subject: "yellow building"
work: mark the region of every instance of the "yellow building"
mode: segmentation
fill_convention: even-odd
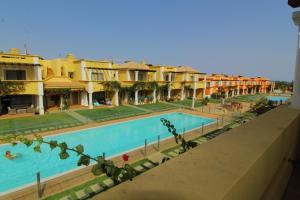
[[[226,97],[247,94],[265,93],[271,91],[271,83],[268,79],[259,77],[255,78],[251,78],[240,76],[229,76],[222,74],[217,74],[207,75],[187,66],[180,66],[158,65],[146,64],[143,60],[139,63],[132,61],[126,61],[123,63],[114,63],[110,60],[100,60],[78,59],[71,54],[67,54],[66,58],[62,58],[47,60],[37,55],[20,54],[19,49],[13,48],[7,53],[0,53],[0,76],[2,81],[8,82],[12,81],[23,83],[24,90],[2,96],[1,101],[4,112],[25,112],[34,110],[40,114],[44,114],[44,109],[61,108],[65,105],[77,106],[85,106],[91,109],[100,104],[108,104],[118,106],[119,103],[126,104],[135,104],[154,103],[158,101],[169,100],[183,100],[187,98],[201,99],[206,97],[210,97],[212,93],[224,92]],[[108,89],[108,86],[114,83],[115,87]]]
[[[8,94],[1,98],[1,104],[3,108],[1,111],[8,112],[9,110],[13,110],[17,112],[16,107],[18,107],[18,112],[26,112],[27,108],[31,108],[34,106],[38,109],[39,113],[44,114],[43,100],[44,90],[43,91],[42,68],[41,61],[43,60],[40,56],[36,55],[28,55],[20,54],[18,49],[13,48],[7,53],[0,53],[0,74],[1,80],[5,82],[9,82],[13,81],[16,82],[20,82],[24,84],[24,90],[16,92],[12,94]]]

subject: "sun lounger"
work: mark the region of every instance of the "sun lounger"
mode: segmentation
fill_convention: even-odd
[[[104,189],[100,184],[96,183],[96,184],[90,186],[91,189],[94,193],[98,193],[103,191]]]
[[[170,159],[170,158],[161,153],[158,152],[158,153],[153,154],[149,156],[148,155],[148,160],[149,160],[154,163],[157,164],[161,164]]]
[[[169,152],[168,155],[172,157],[174,157],[178,156],[178,154],[174,152]]]
[[[174,152],[178,154],[180,154],[182,152],[181,149],[175,149]]]
[[[112,187],[114,184],[113,180],[109,178],[105,180],[104,179],[103,184],[107,187]]]
[[[202,144],[203,142],[198,140],[194,140],[194,142],[196,142],[198,144]]]
[[[89,193],[85,192],[87,191],[83,189],[81,190],[80,190],[76,192],[75,193],[75,194],[77,198],[77,199],[81,200],[85,199],[89,197]]]
[[[142,172],[146,169],[141,166],[142,165],[137,165],[139,166],[134,167],[135,170],[139,172]]]
[[[61,200],[72,200],[71,196],[67,195],[69,196],[66,196],[60,199]]]
[[[144,163],[143,162],[142,166],[147,169],[150,169],[154,167],[154,165],[148,161]]]

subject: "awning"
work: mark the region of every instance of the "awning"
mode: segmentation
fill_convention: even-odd
[[[28,63],[14,62],[0,62],[0,65],[10,65],[25,66],[42,66],[39,64]]]
[[[156,72],[156,70],[145,69],[141,69],[137,68],[138,69],[129,69],[129,71],[138,71],[151,72]]]
[[[51,77],[53,78],[46,79],[44,83],[45,90],[46,89],[60,89],[64,88],[71,89],[79,89],[81,90],[85,88],[85,86],[79,82],[77,81],[75,81],[67,77]]]

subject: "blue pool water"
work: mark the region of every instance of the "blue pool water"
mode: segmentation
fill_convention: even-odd
[[[45,141],[56,140],[60,142],[66,142],[71,148],[81,143],[85,148],[85,153],[96,157],[104,152],[108,158],[126,152],[144,145],[145,139],[150,143],[157,141],[158,134],[162,140],[172,136],[159,120],[163,117],[171,121],[175,126],[179,133],[182,133],[183,129],[187,131],[216,121],[212,119],[176,112],[151,117],[103,126],[47,137],[46,136]],[[33,147],[27,148],[23,143],[15,146],[7,145],[0,146],[0,194],[7,191],[30,184],[35,182],[36,172],[40,171],[42,178],[48,178],[77,168],[77,163],[78,157],[74,154],[70,153],[70,157],[65,160],[60,160],[58,156],[58,149],[50,150],[50,146],[42,145],[42,153],[34,153]],[[14,160],[8,160],[3,156],[8,149],[13,153],[21,153],[21,156]]]
[[[282,101],[283,102],[288,101],[289,98],[288,97],[276,96],[267,96],[267,99],[273,101],[278,101],[278,102]]]

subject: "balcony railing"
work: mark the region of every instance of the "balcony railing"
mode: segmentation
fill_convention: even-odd
[[[23,83],[23,86],[24,90],[19,91],[14,94],[25,94],[38,95],[38,81],[34,80],[0,80],[3,82],[10,82]]]

